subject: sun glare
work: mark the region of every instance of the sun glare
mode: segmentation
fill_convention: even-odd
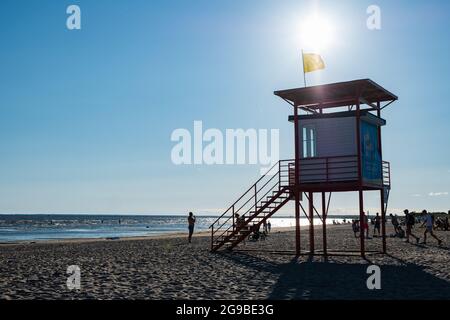
[[[330,20],[323,16],[315,15],[310,17],[302,23],[300,33],[301,31],[301,35],[302,47],[307,50],[311,49],[314,50],[320,50],[325,48],[332,44],[334,37],[334,28]]]

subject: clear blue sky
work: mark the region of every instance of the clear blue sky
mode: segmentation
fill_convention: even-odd
[[[2,0],[0,4],[0,213],[183,213],[190,210],[200,213],[211,213],[226,207],[259,176],[259,167],[255,165],[231,166],[175,166],[170,159],[172,131],[177,128],[192,128],[194,120],[201,120],[207,128],[279,128],[281,140],[281,159],[293,156],[293,127],[286,121],[290,111],[288,105],[273,95],[273,90],[302,86],[298,23],[310,13],[312,1],[182,1],[104,0],[64,1],[44,0],[38,1]],[[385,111],[386,126],[383,132],[384,159],[392,162],[393,186],[389,206],[394,210],[404,208],[442,210],[450,210],[450,108],[447,96],[450,89],[450,1],[358,1],[319,1],[320,11],[330,17],[336,28],[335,43],[321,53],[327,67],[309,79],[314,84],[370,78],[398,95],[400,100]],[[69,31],[66,27],[66,7],[77,3],[82,9],[82,31]],[[382,15],[382,30],[370,32],[366,27],[366,8],[372,4],[380,5]],[[355,205],[353,196],[341,195],[332,204],[332,212],[349,212]],[[368,196],[367,207],[377,205],[375,197]]]

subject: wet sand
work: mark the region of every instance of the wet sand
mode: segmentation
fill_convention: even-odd
[[[204,233],[195,237],[192,244],[188,244],[185,235],[171,235],[159,237],[110,240],[72,240],[9,244],[0,244],[0,299],[450,299],[450,232],[435,232],[445,243],[440,248],[434,239],[429,239],[427,245],[408,244],[398,238],[388,238],[388,255],[370,254],[364,259],[358,256],[317,256],[303,255],[297,258],[293,254],[295,239],[293,230],[274,230],[265,241],[251,242],[238,246],[239,251],[214,253],[209,252],[209,233]],[[354,238],[350,225],[328,226],[328,250],[358,250],[359,239]],[[369,275],[365,272],[371,263],[381,267],[381,290],[369,290],[365,284]],[[81,269],[81,290],[69,290],[66,285],[67,276],[66,271],[69,265],[78,265]],[[381,250],[381,238],[367,239],[367,250]],[[322,250],[322,229],[316,228],[315,244],[316,250]],[[306,229],[302,228],[302,250],[308,250],[308,237]],[[415,229],[415,234],[421,234],[424,229]],[[278,253],[253,250],[278,251]]]

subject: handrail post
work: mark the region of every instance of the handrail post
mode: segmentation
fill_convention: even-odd
[[[214,239],[213,241],[214,235],[214,223],[211,227],[211,252],[213,249],[213,245]]]
[[[391,164],[392,163],[388,162],[388,166],[389,178],[389,189],[391,186]]]
[[[281,160],[279,160],[278,163],[278,176],[279,188],[281,188]]]
[[[255,196],[254,194],[255,200],[255,213],[256,215],[257,207],[257,186],[255,182],[254,188]]]
[[[235,230],[235,207],[233,204],[232,209],[232,223],[233,233]]]

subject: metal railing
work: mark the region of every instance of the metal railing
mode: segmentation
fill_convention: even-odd
[[[383,186],[389,188],[391,187],[391,182],[390,167],[390,163],[386,161],[383,161],[382,164],[383,185]]]
[[[359,179],[358,158],[356,155],[348,155],[344,156],[322,157],[306,158],[298,159],[299,167],[299,185],[318,183],[323,184],[341,182],[356,181]],[[374,177],[378,176],[378,182],[372,183],[390,187],[391,182],[390,179],[390,163],[386,161],[380,162],[365,162],[364,165],[370,171],[375,172]],[[293,160],[289,164],[289,184],[292,185],[295,183],[295,165]]]
[[[339,182],[357,180],[358,178],[358,158],[354,155],[347,156],[321,157],[305,158],[299,159],[299,184],[320,183]],[[295,181],[295,166],[292,162],[290,169],[290,182],[292,185]]]
[[[217,239],[223,239],[239,230],[235,220],[236,213],[241,220],[240,226],[245,226],[253,219],[258,211],[262,206],[263,201],[267,202],[267,197],[271,192],[275,193],[287,187],[294,186],[295,182],[295,161],[291,159],[289,160],[280,160],[239,197],[231,206],[210,225],[211,231],[211,250]],[[358,180],[359,176],[358,165],[358,159],[356,155],[349,155],[347,156],[323,157],[305,158],[299,159],[299,184],[324,183],[329,183],[351,181]],[[382,161],[382,180],[383,186],[390,187],[390,162]]]
[[[222,239],[233,232],[235,232],[237,228],[235,218],[236,214],[238,214],[244,226],[252,219],[254,214],[258,211],[258,206],[272,191],[278,191],[283,187],[289,185],[289,168],[291,163],[293,164],[295,160],[279,160],[272,168],[268,170],[266,174],[262,176],[249,188],[220,216],[211,224],[211,248],[213,248],[214,242],[221,237]]]

